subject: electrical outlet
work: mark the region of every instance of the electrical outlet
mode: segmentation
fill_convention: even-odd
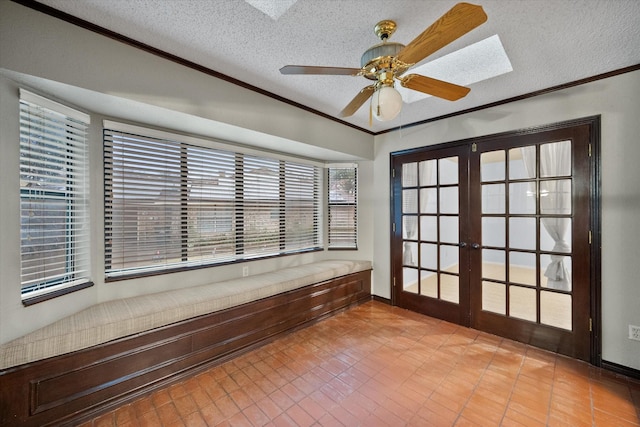
[[[247,277],[249,274],[249,267],[247,266],[243,266],[242,269],[242,275],[243,277]]]
[[[634,340],[640,341],[640,326],[629,325],[629,339]]]

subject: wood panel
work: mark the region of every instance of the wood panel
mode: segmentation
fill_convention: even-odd
[[[79,423],[199,371],[263,344],[276,337],[333,314],[350,306],[371,300],[371,271],[365,271],[308,286],[240,306],[198,317],[82,350],[0,371],[0,426],[38,426]]]

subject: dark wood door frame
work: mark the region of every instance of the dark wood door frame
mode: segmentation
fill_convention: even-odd
[[[601,366],[602,360],[601,347],[601,264],[601,173],[600,144],[600,116],[593,116],[583,118],[489,135],[405,150],[390,153],[390,182],[392,190],[390,208],[391,223],[390,238],[391,245],[402,239],[401,213],[398,209],[394,209],[394,204],[401,196],[401,192],[394,184],[394,176],[400,176],[401,171],[398,167],[397,158],[420,154],[428,151],[473,144],[481,144],[485,141],[533,135],[544,132],[578,126],[587,126],[589,135],[588,135],[590,154],[589,186],[590,208],[590,222],[589,227],[591,231],[590,260],[590,305],[589,309],[591,322],[590,351],[589,362],[594,365]],[[393,305],[398,305],[398,293],[395,284],[395,279],[398,275],[397,268],[398,262],[393,258],[402,255],[392,252],[390,261],[391,265],[391,299]],[[461,319],[460,324],[469,324],[468,319]]]

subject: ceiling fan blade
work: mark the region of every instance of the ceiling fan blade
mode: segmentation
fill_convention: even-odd
[[[315,66],[287,65],[280,69],[281,74],[288,75],[302,75],[306,74],[315,75],[348,75],[357,76],[362,70],[358,68],[331,67]]]
[[[401,50],[397,55],[397,59],[407,64],[413,64],[417,63],[468,32],[487,21],[487,16],[481,6],[464,3],[458,3]]]
[[[431,95],[451,101],[455,101],[464,97],[470,92],[470,88],[439,80],[416,74],[410,74],[400,80],[401,85],[404,87]]]
[[[364,88],[359,92],[345,108],[341,111],[340,116],[343,117],[347,117],[352,115],[371,97],[375,90],[375,86],[371,85]]]

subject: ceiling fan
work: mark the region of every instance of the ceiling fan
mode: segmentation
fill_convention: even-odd
[[[281,73],[287,75],[307,74],[363,76],[376,82],[371,85],[363,88],[341,112],[339,116],[346,117],[353,115],[368,99],[372,98],[370,113],[380,121],[388,121],[396,117],[402,106],[402,97],[394,87],[396,79],[403,87],[452,101],[462,98],[470,92],[469,88],[417,74],[402,75],[412,66],[485,22],[488,18],[481,6],[465,3],[458,3],[407,45],[387,41],[396,29],[396,22],[389,20],[382,20],[374,27],[374,31],[381,41],[365,51],[361,58],[361,68],[287,65],[280,69]]]

